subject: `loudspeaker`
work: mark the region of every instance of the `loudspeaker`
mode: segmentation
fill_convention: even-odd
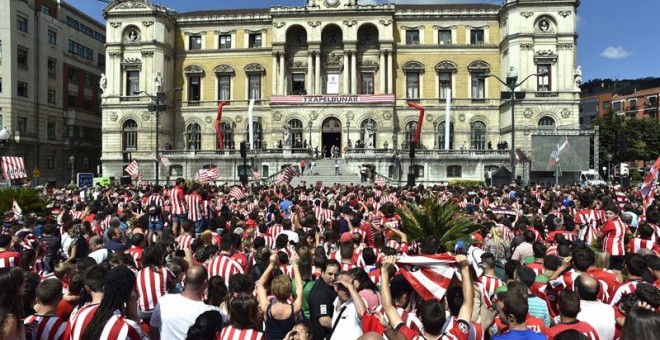
[[[619,135],[619,152],[624,154],[628,152],[628,139],[627,135]]]
[[[130,185],[132,184],[132,180],[130,176],[122,176],[120,179],[120,184],[123,185]]]
[[[416,174],[412,173],[413,174],[409,173],[407,179],[407,186],[415,186],[416,184]]]
[[[243,186],[247,186],[248,184],[248,176],[246,175],[241,175],[240,174],[239,179]]]
[[[246,159],[247,157],[247,153],[246,144],[245,142],[241,142],[240,145],[240,154],[241,158]]]
[[[409,153],[409,157],[411,158],[415,158],[416,145],[417,144],[413,141],[410,142]]]

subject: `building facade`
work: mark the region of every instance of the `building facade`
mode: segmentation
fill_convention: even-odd
[[[12,135],[0,151],[4,155],[23,156],[28,175],[38,168],[40,175],[39,182],[54,181],[60,185],[69,182],[72,172],[97,172],[100,166],[101,146],[101,117],[98,81],[105,66],[105,30],[103,25],[64,2],[53,0],[2,1],[3,6],[0,14],[0,128],[6,128]]]
[[[375,165],[378,172],[386,176],[400,174],[392,159],[404,159],[403,173],[408,172],[409,143],[416,133],[420,111],[408,105],[410,101],[425,107],[414,167],[418,180],[430,182],[452,179],[483,179],[486,172],[510,163],[509,151],[496,149],[499,142],[511,141],[512,119],[515,119],[517,147],[529,152],[529,135],[541,127],[578,127],[579,85],[581,75],[576,65],[576,0],[545,2],[526,0],[506,2],[503,6],[476,4],[430,5],[361,5],[355,0],[308,0],[305,6],[239,10],[215,10],[177,14],[166,8],[138,0],[116,1],[105,9],[107,44],[107,64],[103,95],[103,174],[118,177],[130,160],[137,160],[147,180],[154,177],[157,164],[154,160],[156,144],[171,163],[168,168],[160,167],[161,176],[190,176],[204,166],[219,166],[224,180],[236,179],[244,169],[237,151],[242,140],[250,142],[250,166],[270,176],[283,166],[309,154],[309,150],[318,147],[321,154],[337,145],[350,170],[365,162]],[[515,90],[526,93],[524,99],[517,95],[514,118],[509,100],[499,98],[507,88],[491,75],[504,79],[514,75],[523,84]],[[219,142],[215,129],[218,104],[226,100],[219,126],[223,137]],[[152,110],[158,92],[167,93],[159,111]]]

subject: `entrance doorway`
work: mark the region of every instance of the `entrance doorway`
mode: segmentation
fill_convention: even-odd
[[[332,149],[336,146],[339,154],[337,155],[339,156],[341,152],[341,147],[342,136],[341,123],[339,119],[334,117],[331,117],[324,120],[322,124],[322,136],[321,140],[322,142],[321,149],[322,155],[325,159],[331,157],[332,153]]]

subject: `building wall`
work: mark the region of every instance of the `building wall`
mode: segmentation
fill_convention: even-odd
[[[147,108],[158,90],[154,86],[154,74],[160,72],[164,81],[161,91],[182,88],[168,95],[166,112],[160,116],[158,131],[160,147],[168,146],[170,159],[186,162],[201,152],[218,157],[216,164],[227,162],[218,151],[214,126],[217,114],[219,74],[231,74],[231,93],[229,103],[223,110],[222,122],[232,126],[234,147],[248,138],[248,75],[256,71],[261,75],[261,99],[254,104],[253,118],[262,128],[262,147],[272,148],[285,137],[285,126],[295,119],[302,123],[302,137],[316,147],[324,143],[324,123],[339,119],[339,144],[342,148],[361,139],[365,132],[361,124],[372,118],[376,123],[376,148],[408,148],[409,123],[417,121],[419,112],[406,104],[412,99],[427,108],[420,140],[420,149],[437,150],[441,148],[439,137],[444,132],[445,100],[440,98],[439,71],[451,71],[452,96],[450,121],[453,125],[453,151],[474,148],[473,125],[483,123],[486,128],[485,140],[479,147],[511,139],[511,118],[509,101],[500,99],[500,91],[507,90],[493,77],[484,79],[484,97],[473,95],[471,70],[505,78],[510,67],[516,68],[521,80],[538,71],[539,62],[551,65],[551,88],[538,89],[536,77],[532,77],[517,90],[527,91],[527,98],[516,102],[516,129],[535,128],[543,117],[551,117],[557,126],[577,128],[578,116],[575,17],[576,1],[540,5],[526,2],[503,5],[377,5],[351,6],[343,0],[335,8],[321,2],[297,7],[275,7],[270,9],[205,11],[174,15],[163,7],[138,1],[132,4],[116,3],[106,9],[108,44],[108,90],[103,99],[104,148],[103,153],[104,174],[118,176],[131,158],[147,164],[155,152],[156,129],[154,115]],[[373,71],[374,95],[395,97],[374,104],[306,102],[310,98],[327,98],[326,74],[338,74],[338,95],[343,98],[360,96],[361,74],[352,70]],[[138,146],[136,150],[122,150],[122,127],[128,119],[137,122]],[[126,92],[126,70],[131,67],[140,72],[139,89],[149,92],[138,97]],[[406,72],[420,72],[419,96],[410,99],[406,92]],[[198,123],[201,130],[201,148],[191,150],[186,128]],[[294,93],[292,78],[294,73],[302,73],[305,81],[304,93]],[[438,40],[438,29],[451,30],[451,45],[441,45]],[[200,98],[192,98],[190,77],[200,77]],[[470,42],[471,30],[484,30],[484,41],[478,45]],[[406,30],[419,30],[419,44],[406,43]],[[219,35],[231,35],[231,48],[218,47]],[[250,47],[249,34],[262,34],[261,47]],[[524,151],[530,151],[521,132],[515,137]],[[191,50],[191,37],[200,37],[201,49]],[[140,32],[138,40],[127,39],[132,28]],[[144,167],[146,179],[153,175],[152,164]],[[540,20],[548,20],[549,28],[539,29]],[[337,43],[332,43],[334,31],[340,33]],[[442,177],[442,171],[428,171]],[[462,155],[455,162],[466,162]],[[227,177],[236,177],[234,170]]]

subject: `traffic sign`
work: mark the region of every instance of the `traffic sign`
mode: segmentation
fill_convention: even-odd
[[[40,177],[40,169],[39,171],[38,167],[35,167],[33,171],[32,170],[32,175],[35,179],[36,178]]]
[[[77,183],[78,187],[93,187],[93,183],[94,175],[93,173],[77,173]]]

